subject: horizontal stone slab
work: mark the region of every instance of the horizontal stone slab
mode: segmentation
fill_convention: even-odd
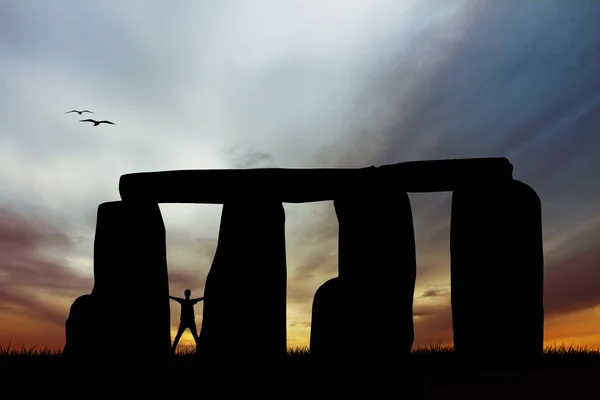
[[[293,203],[327,201],[349,192],[360,192],[361,188],[373,188],[379,186],[386,189],[410,192],[431,192],[452,191],[458,187],[467,185],[475,187],[490,182],[512,179],[513,165],[505,158],[468,158],[443,160],[413,161],[375,167],[358,168],[296,169],[272,168],[238,169],[176,170],[125,174],[120,177],[119,189],[122,200],[161,203],[183,203],[222,204],[229,202],[271,201]]]

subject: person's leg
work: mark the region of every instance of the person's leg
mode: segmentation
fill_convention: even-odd
[[[174,352],[181,337],[186,328],[186,326],[184,323],[180,323],[175,339],[174,339],[172,348],[173,352]]]
[[[199,339],[195,322],[193,322],[188,325],[196,344],[196,350],[198,346]]]

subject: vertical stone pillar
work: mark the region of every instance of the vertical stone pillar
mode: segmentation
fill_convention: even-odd
[[[311,335],[311,353],[318,359],[329,364],[328,357],[340,357],[340,353],[332,350],[334,346],[340,347],[340,351],[345,351],[356,363],[383,362],[397,362],[399,358],[409,354],[414,340],[413,303],[416,274],[416,255],[412,213],[408,193],[374,188],[373,190],[346,194],[333,201],[339,224],[339,277],[327,282],[317,291],[313,305],[313,321]],[[336,323],[344,325],[339,327],[331,326]],[[327,324],[327,330],[318,324]]]
[[[489,357],[509,357],[513,360],[542,354],[544,334],[543,285],[543,254],[541,202],[534,190],[520,181],[512,180],[475,189],[459,188],[454,191],[451,215],[451,294],[455,350],[460,354],[475,357],[479,354]],[[493,349],[490,353],[481,349]]]
[[[102,354],[102,347],[96,344],[101,342],[103,338],[101,328],[104,325],[100,319],[100,314],[94,297],[89,294],[85,294],[75,299],[70,308],[68,317],[65,323],[66,342],[63,351],[63,357],[68,361],[69,365],[78,366],[93,366],[99,359]]]
[[[94,284],[91,296],[99,309],[102,335],[97,345],[102,349],[102,354],[110,358],[145,364],[163,362],[170,353],[170,313],[168,275],[166,253],[166,233],[160,209],[157,204],[145,204],[116,201],[101,204],[98,209],[96,231],[94,246]]]
[[[311,320],[310,343],[310,353],[311,363],[316,366],[328,366],[343,365],[352,361],[355,356],[355,348],[358,344],[353,342],[354,337],[351,333],[354,328],[352,313],[352,305],[348,306],[349,302],[347,298],[350,291],[344,287],[344,282],[338,277],[334,277],[321,285],[317,290],[313,300]]]
[[[223,207],[217,250],[205,284],[203,316],[198,352],[206,366],[225,366],[230,364],[265,363],[269,365],[282,361],[287,353],[286,297],[287,285],[285,229],[285,212],[281,203],[247,204],[226,203]]]

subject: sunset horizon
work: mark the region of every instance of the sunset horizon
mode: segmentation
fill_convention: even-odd
[[[412,349],[442,346],[453,348],[452,317],[450,298],[451,289],[449,279],[446,285],[430,286],[415,290],[413,315],[415,330],[415,340]],[[544,347],[568,347],[592,349],[600,349],[600,305],[564,315],[545,316]],[[61,351],[65,343],[64,323],[50,322],[29,316],[26,312],[7,320],[14,324],[16,334],[0,336],[0,347],[4,349],[10,348],[49,348]],[[310,313],[299,314],[295,307],[287,307],[287,346],[289,350],[301,348],[310,349]],[[175,273],[169,283],[172,288],[176,284],[178,290],[170,290],[170,296],[183,297],[184,290],[191,287],[192,297],[204,296],[202,286],[211,263],[207,257],[206,269],[188,270],[184,277]],[[329,275],[324,277],[322,281],[312,281],[312,297],[317,288],[328,279],[337,276],[337,234],[334,234],[331,251],[328,255],[329,262],[323,264],[323,268],[329,268]],[[93,286],[93,277],[87,277],[88,289],[61,299],[63,317],[66,322],[71,304],[79,296],[91,293]],[[160,204],[163,215],[177,207],[192,208],[222,208],[222,205]],[[179,305],[172,302],[170,307],[171,321],[171,338],[175,338],[179,319]],[[188,329],[182,336],[178,346],[178,350],[189,351],[195,347],[192,336]],[[414,204],[417,199],[424,196],[434,197],[448,195],[448,192],[409,194],[414,208],[418,209],[418,203]],[[428,326],[432,321],[428,319],[428,314],[433,307],[437,317],[444,316],[445,324],[436,325],[434,329]],[[294,210],[309,207],[311,203],[298,204],[290,203],[283,203],[287,211],[294,215]],[[201,331],[203,304],[199,303],[195,308],[197,331]],[[449,254],[449,217],[448,219],[446,244],[439,251]],[[299,249],[290,247],[285,250],[296,259],[301,258]],[[423,254],[417,238],[416,243],[417,259],[426,258],[428,254]],[[317,203],[333,211],[332,200]],[[167,236],[167,247],[170,240],[168,219],[164,217]],[[439,269],[449,276],[450,267],[449,263]],[[288,271],[298,269],[299,265],[288,262]],[[136,336],[125,334],[123,339],[126,344]],[[287,233],[293,226],[286,225],[286,241],[289,241]],[[218,215],[213,222],[213,227],[221,220]],[[417,285],[420,279],[419,267],[417,264]],[[288,289],[292,283],[293,277],[288,277]],[[215,233],[215,240],[218,235],[218,226]],[[20,343],[14,338],[23,338]],[[288,290],[288,302],[291,296]],[[416,235],[420,231],[416,228]],[[294,293],[292,289],[292,303]]]

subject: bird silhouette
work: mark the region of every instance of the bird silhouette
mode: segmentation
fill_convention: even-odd
[[[91,119],[86,119],[84,120],[80,120],[80,122],[91,122],[95,125],[92,126],[97,126],[102,123],[105,123],[115,125],[113,122],[105,120],[99,121],[98,121]]]
[[[73,110],[66,112],[66,114],[74,112],[77,112],[80,116],[83,113],[93,113],[92,111],[86,110],[78,111],[80,110]]]

